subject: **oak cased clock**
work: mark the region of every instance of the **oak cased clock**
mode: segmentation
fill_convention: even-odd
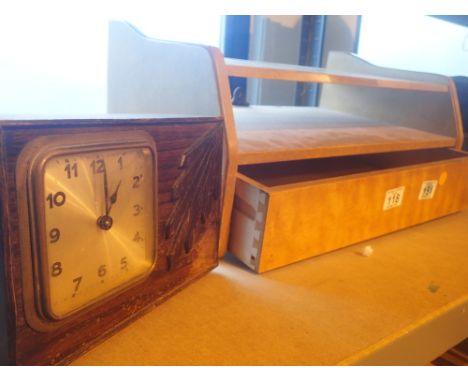
[[[79,120],[8,120],[0,122],[1,145],[0,192],[2,211],[1,235],[0,329],[6,340],[1,346],[0,355],[4,364],[59,364],[68,362],[100,340],[217,265],[217,252],[222,184],[222,152],[224,132],[222,120],[215,118],[131,119],[109,119]]]

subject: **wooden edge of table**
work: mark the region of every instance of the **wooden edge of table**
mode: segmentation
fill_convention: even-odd
[[[434,359],[454,345],[466,338],[467,333],[460,328],[468,328],[468,294],[458,298],[440,309],[413,323],[372,345],[338,363],[338,365],[409,365],[424,364],[427,360]]]

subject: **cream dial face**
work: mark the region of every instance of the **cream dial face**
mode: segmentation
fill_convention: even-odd
[[[42,166],[40,186],[42,201],[36,201],[37,214],[42,221],[40,233],[40,252],[36,255],[41,281],[40,299],[45,310],[44,314],[53,319],[62,319],[145,277],[153,268],[155,261],[155,212],[154,204],[155,182],[155,163],[153,151],[148,147],[114,148],[110,147],[97,150],[89,150],[62,152],[46,159]]]

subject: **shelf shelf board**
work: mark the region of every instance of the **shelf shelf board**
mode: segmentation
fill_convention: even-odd
[[[226,69],[228,76],[235,77],[256,78],[305,82],[325,83],[347,85],[397,89],[436,92],[449,92],[448,84],[431,83],[398,79],[347,72],[345,73],[321,68],[301,66],[285,64],[279,64],[247,60],[231,59],[225,59]]]
[[[240,165],[248,164],[330,157],[434,148],[454,147],[455,143],[454,138],[426,132],[401,126],[382,123],[344,113],[313,107],[284,107],[253,106],[245,108],[235,107],[234,113],[238,139],[238,160]]]

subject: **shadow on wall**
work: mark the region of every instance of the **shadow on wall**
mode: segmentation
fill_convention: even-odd
[[[251,20],[251,29],[250,40],[249,59],[259,61],[292,64],[297,65],[299,61],[301,33],[302,20],[302,16],[294,15],[287,16],[253,16]],[[248,102],[252,104],[275,105],[294,105],[295,99],[296,84],[294,82],[248,79]]]
[[[251,21],[249,59],[253,60],[298,65],[301,47],[301,36],[303,16],[297,15],[287,16],[252,16]],[[355,51],[359,21],[359,16],[337,15],[333,16],[326,16],[323,47],[322,66],[326,61],[326,56],[330,50],[335,50],[349,52]],[[250,104],[277,105],[294,105],[296,98],[296,83],[291,82],[249,79],[247,89],[247,99]]]
[[[325,66],[327,61],[328,52],[331,51],[356,52],[357,43],[358,39],[359,21],[360,16],[350,15],[338,15],[336,16],[327,16],[326,20],[324,38],[324,44],[322,60],[322,66]]]
[[[464,136],[464,141],[462,149],[464,150],[468,150],[468,77],[464,76],[454,76],[453,79],[455,83],[461,111],[463,128],[465,137]]]

